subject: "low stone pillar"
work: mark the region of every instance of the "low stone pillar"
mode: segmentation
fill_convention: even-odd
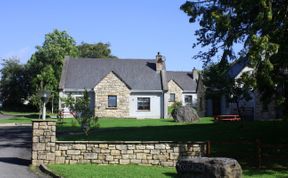
[[[199,157],[195,157],[197,158],[192,158],[180,160],[177,162],[176,167],[178,177],[185,178],[241,178],[242,174],[242,169],[240,165],[237,161],[237,160],[229,158],[217,158]]]
[[[32,165],[39,166],[37,165],[43,164],[54,163],[55,161],[55,157],[56,137],[56,120],[44,120],[36,119],[32,121]]]

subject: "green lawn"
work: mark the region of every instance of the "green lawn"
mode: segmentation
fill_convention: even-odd
[[[133,178],[137,177],[146,178],[153,178],[155,177],[160,178],[177,177],[176,169],[172,168],[152,166],[125,165],[108,165],[78,164],[76,165],[48,165],[49,169],[58,174],[66,178],[76,178],[83,177],[87,178],[91,177],[95,178],[99,177],[100,178],[108,178],[112,177],[115,178]],[[246,178],[252,178],[250,177],[257,178],[281,178],[288,177],[288,171],[258,170],[244,170],[243,177]]]
[[[0,123],[31,123],[31,118],[23,117],[12,117],[14,118],[4,119],[0,119]]]
[[[180,141],[202,141],[211,140],[211,156],[224,157],[230,157],[238,160],[242,167],[246,168],[257,167],[257,150],[256,139],[260,139],[263,144],[268,144],[272,145],[279,144],[286,145],[286,147],[276,147],[266,148],[262,150],[264,156],[262,160],[264,168],[270,169],[271,168],[287,168],[288,164],[287,160],[288,144],[287,129],[288,131],[288,121],[268,121],[238,122],[223,122],[213,123],[212,118],[201,118],[199,122],[191,124],[177,123],[170,119],[149,119],[145,120],[127,119],[99,119],[100,128],[95,129],[87,136],[81,133],[79,126],[75,125],[76,122],[70,119],[66,119],[63,125],[57,127],[57,140],[101,140],[105,141],[126,140],[141,140]]]
[[[210,117],[200,118],[200,121],[192,124],[182,123],[177,123],[170,119],[147,119],[143,120],[129,119],[100,119],[99,121],[100,127],[95,129],[87,136],[80,133],[80,129],[76,121],[69,119],[65,119],[65,124],[57,126],[57,130],[61,133],[58,136],[58,140],[159,140],[166,141],[164,140],[181,141],[206,141],[204,140],[219,141],[254,141],[258,139],[265,143],[288,143],[288,137],[285,137],[288,127],[288,122],[282,121],[270,121],[262,122],[264,121],[242,122],[224,122],[214,123]],[[73,135],[66,134],[64,133],[75,132],[79,132],[79,134]]]
[[[11,116],[11,118],[0,119],[0,124],[3,123],[29,123],[33,122],[30,120],[34,119],[38,119],[39,117],[39,113],[33,112],[24,112],[8,111],[1,111],[1,114],[5,114],[6,115]],[[48,114],[47,117],[50,117],[48,116],[52,114]]]

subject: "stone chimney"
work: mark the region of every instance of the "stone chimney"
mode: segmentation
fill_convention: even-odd
[[[165,70],[165,57],[160,54],[160,52],[158,52],[156,56],[156,71],[159,72]]]
[[[199,77],[199,73],[195,68],[195,66],[192,70],[192,73],[193,79],[198,81]]]

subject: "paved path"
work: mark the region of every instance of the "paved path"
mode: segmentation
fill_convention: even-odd
[[[29,166],[31,163],[31,132],[32,134],[31,126],[0,126],[0,178],[37,178],[48,177],[38,173],[37,175],[29,170]]]

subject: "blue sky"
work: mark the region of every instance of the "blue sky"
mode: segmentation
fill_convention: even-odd
[[[192,49],[192,45],[195,40],[194,31],[198,26],[188,23],[188,17],[184,12],[180,10],[180,7],[186,0],[171,1],[163,0],[112,0],[108,1],[102,0],[51,0],[47,1],[31,0],[22,1],[18,0],[0,1],[0,19],[1,24],[0,35],[0,58],[7,58],[13,56],[18,56],[23,64],[25,64],[35,50],[35,46],[43,43],[45,34],[53,31],[53,29],[66,30],[76,41],[78,45],[83,41],[88,43],[107,42],[111,44],[112,53],[120,58],[134,58],[149,59],[154,58],[159,50],[166,58],[166,69],[171,70],[190,71],[194,67],[201,69],[203,64],[191,57],[198,52],[201,48]]]

